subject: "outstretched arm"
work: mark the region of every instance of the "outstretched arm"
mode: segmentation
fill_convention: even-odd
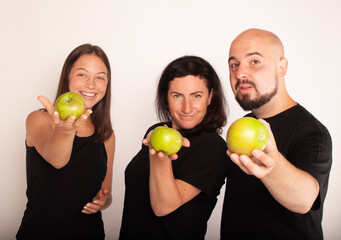
[[[319,193],[319,185],[316,179],[306,172],[297,168],[290,163],[278,150],[269,124],[263,120],[260,120],[267,126],[270,136],[268,144],[263,152],[257,149],[252,150],[252,157],[250,158],[244,155],[239,156],[228,151],[228,154],[233,162],[239,166],[244,172],[250,175],[253,175],[261,180],[273,197],[282,205],[291,211],[299,213],[305,213],[310,210]]]
[[[27,144],[35,147],[41,156],[55,168],[61,168],[67,164],[71,155],[73,141],[77,128],[85,123],[91,113],[91,110],[87,110],[78,120],[75,120],[74,116],[70,116],[67,120],[63,121],[59,119],[59,114],[54,110],[54,106],[52,104],[47,98],[41,96],[37,99],[46,107],[47,112],[36,111],[31,113],[26,120],[26,128],[27,132],[26,137]]]

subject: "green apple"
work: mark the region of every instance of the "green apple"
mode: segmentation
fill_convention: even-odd
[[[60,119],[65,120],[66,120],[69,116],[74,115],[77,120],[84,113],[86,109],[85,102],[82,96],[77,93],[73,92],[66,92],[58,97],[55,104],[55,108],[56,110],[59,114]]]
[[[249,117],[244,117],[233,122],[229,128],[227,134],[226,140],[228,148],[231,152],[239,155],[243,155],[252,156],[251,152],[254,149],[259,149],[263,151],[267,143],[269,138],[269,134],[267,129],[265,125],[256,119]]]
[[[182,146],[182,138],[179,132],[172,128],[165,127],[163,126],[159,126],[153,130],[150,141],[152,146],[157,152],[161,151],[165,153],[166,155],[170,155],[178,152]]]

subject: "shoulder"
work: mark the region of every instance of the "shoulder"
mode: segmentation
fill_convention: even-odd
[[[40,138],[41,136],[50,134],[53,130],[54,126],[52,122],[51,118],[47,112],[38,110],[32,112],[27,116],[25,126],[26,124],[26,142],[28,146],[33,146],[33,139]]]
[[[116,138],[114,131],[112,131],[112,133],[110,137],[106,140],[105,139],[104,144],[106,148],[110,147],[115,146],[115,142]]]
[[[330,138],[330,135],[328,130],[323,123],[320,122],[315,116],[302,106],[298,104],[293,114],[297,115],[296,116],[296,120],[297,128],[299,128],[299,131],[301,135],[305,135],[316,134],[324,138]]]
[[[52,128],[53,126],[53,124],[51,118],[47,112],[46,111],[42,111],[39,110],[35,111],[34,111],[29,114],[26,119],[26,127],[27,131],[38,129],[43,129],[47,127]]]

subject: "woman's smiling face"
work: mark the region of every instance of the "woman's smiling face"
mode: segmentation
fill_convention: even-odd
[[[190,75],[178,78],[174,78],[169,84],[168,97],[169,108],[172,118],[172,127],[177,130],[182,129],[191,129],[195,127],[202,122],[207,112],[207,108],[210,103],[212,96],[206,84],[205,80],[197,76]]]
[[[69,91],[76,92],[80,94],[84,99],[86,103],[86,108],[90,109],[100,101],[105,95],[107,87],[108,81],[107,76],[108,72],[106,67],[102,60],[97,56],[93,54],[84,54],[74,63],[70,72],[69,77]]]

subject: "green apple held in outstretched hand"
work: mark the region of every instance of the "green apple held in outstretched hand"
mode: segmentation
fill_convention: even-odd
[[[254,149],[259,149],[263,151],[267,143],[269,138],[269,134],[267,129],[265,125],[256,119],[249,117],[246,117],[239,119],[232,123],[228,130],[226,140],[228,148],[230,152],[235,153],[239,155],[243,155],[252,156],[251,152]]]
[[[85,102],[81,95],[77,93],[73,92],[68,92],[59,96],[57,100],[56,99],[55,108],[58,113],[59,111],[59,116],[61,120],[66,120],[69,116],[74,115],[77,120],[84,113],[86,109]]]
[[[152,146],[157,152],[161,151],[165,153],[166,155],[170,155],[178,152],[182,146],[182,138],[179,132],[172,128],[165,127],[163,126],[159,126],[153,130],[150,141]]]

